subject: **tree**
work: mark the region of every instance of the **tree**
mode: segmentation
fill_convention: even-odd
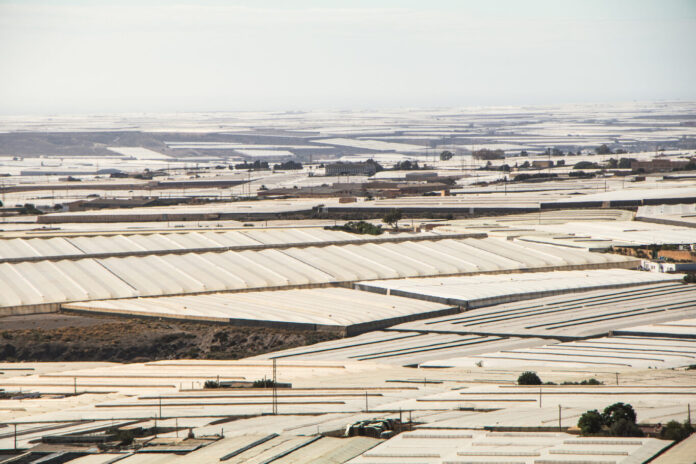
[[[636,160],[632,158],[620,158],[619,162],[618,163],[618,168],[623,169],[630,169],[631,167],[631,162]]]
[[[694,431],[693,427],[687,420],[682,424],[676,421],[672,420],[665,425],[660,432],[660,437],[668,440],[672,440],[678,442],[686,438],[691,435]]]
[[[487,160],[505,159],[505,154],[503,150],[499,149],[495,150],[491,150],[484,148],[482,149],[473,151],[472,155],[474,159]]]
[[[602,144],[602,145],[596,148],[595,150],[598,155],[603,155],[612,154],[612,152],[610,148],[605,144]]]
[[[303,167],[301,163],[293,160],[289,160],[283,163],[277,164],[273,167],[274,172],[276,170],[299,170]]]
[[[598,434],[611,436],[630,437],[635,437],[644,436],[643,432],[636,423],[636,415],[632,405],[619,402],[606,407],[601,415],[597,410],[588,411],[582,415],[578,422],[578,426],[584,435]]]
[[[581,431],[583,435],[591,435],[599,433],[601,431],[603,424],[603,418],[601,414],[595,409],[586,412],[582,414],[577,424]]]
[[[531,371],[524,371],[518,378],[517,383],[520,385],[541,385],[542,381],[536,373]]]
[[[636,413],[630,404],[625,404],[621,402],[617,402],[605,408],[602,415],[604,424],[610,427],[622,419],[624,419],[635,424],[636,420]]]
[[[362,221],[350,221],[341,226],[326,226],[325,229],[330,230],[339,230],[347,232],[357,234],[381,235],[383,232],[381,225],[376,225]]]
[[[402,219],[402,214],[401,210],[394,209],[385,214],[382,221],[387,224],[398,229],[398,221]]]
[[[565,160],[559,160],[556,162],[556,166],[560,167],[561,166],[565,166]]]
[[[569,178],[570,177],[579,178],[591,178],[595,177],[595,173],[588,173],[584,171],[580,170],[581,171],[573,171],[568,173]]]
[[[643,431],[636,425],[636,423],[624,418],[620,418],[609,427],[609,433],[611,436],[626,437],[640,437],[644,435]]]
[[[252,388],[271,388],[275,386],[276,386],[276,381],[275,383],[272,379],[268,379],[264,378],[265,379],[261,379],[253,381]]]
[[[382,166],[374,160],[375,159],[369,158],[365,163],[374,167],[375,171],[376,172],[380,172],[384,170],[383,166]],[[323,165],[319,166],[322,167],[323,167]]]
[[[255,170],[268,169],[269,167],[268,162],[264,161],[256,160],[252,163],[249,163],[246,161],[240,164],[236,164],[234,167],[239,170],[246,169],[251,169]]]
[[[573,169],[600,169],[600,166],[596,163],[595,163],[588,161],[580,161],[573,166]]]
[[[401,162],[397,162],[394,166],[394,170],[416,170],[420,169],[420,168],[417,161],[411,162],[410,160],[406,160]]]
[[[617,168],[618,166],[618,161],[614,158],[609,158],[611,159],[607,160],[607,167],[611,169]]]
[[[444,151],[440,153],[440,160],[445,161],[449,160],[450,159],[454,156],[453,153],[447,150]]]
[[[521,168],[529,168],[530,166],[530,165],[529,161],[525,161],[520,167]]]

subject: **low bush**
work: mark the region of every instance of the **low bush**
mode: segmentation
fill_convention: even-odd
[[[381,226],[370,223],[363,221],[350,221],[341,226],[326,226],[325,229],[328,230],[337,230],[357,234],[379,235],[384,232]]]
[[[604,383],[594,378],[591,378],[587,380],[583,380],[579,382],[564,381],[561,385],[603,385]]]
[[[275,382],[271,379],[260,379],[254,381],[252,387],[255,388],[272,388],[275,386]]]

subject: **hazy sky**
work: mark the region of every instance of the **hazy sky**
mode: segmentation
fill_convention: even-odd
[[[527,104],[647,100],[696,100],[696,0],[508,1],[378,1],[198,1],[0,0],[0,112],[7,114],[148,111],[208,111],[329,109]]]

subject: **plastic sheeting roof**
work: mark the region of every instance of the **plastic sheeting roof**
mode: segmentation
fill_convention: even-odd
[[[583,236],[595,240],[613,241],[617,245],[623,244],[630,245],[665,244],[696,244],[696,229],[691,228],[631,221],[616,221],[614,222],[593,223],[581,222],[572,222],[562,225],[540,225],[532,226],[537,230],[559,234],[568,239],[575,237],[582,243]]]
[[[450,277],[417,278],[396,280],[361,282],[357,284],[358,288],[388,293],[395,295],[455,305],[466,305],[470,307],[482,306],[557,294],[583,291],[595,289],[617,287],[682,280],[682,274],[665,274],[619,269],[605,270],[563,271],[497,275],[485,275]]]
[[[502,351],[488,353],[473,357],[458,357],[448,360],[442,359],[423,363],[424,367],[434,366],[443,367],[473,367],[479,363],[491,368],[514,368],[521,363],[528,368],[546,369],[563,368],[585,369],[600,368],[623,368],[630,367],[642,369],[656,368],[665,369],[687,366],[696,363],[696,338],[679,340],[667,338],[635,337],[626,337],[616,336],[561,343],[546,344],[542,346],[509,349]],[[696,332],[692,327],[692,337]]]
[[[295,199],[247,201],[201,205],[185,205],[163,206],[143,207],[124,209],[100,210],[53,213],[44,215],[53,222],[70,222],[70,218],[86,216],[92,217],[96,223],[98,218],[112,216],[116,217],[123,216],[156,216],[172,214],[214,214],[237,213],[273,213],[302,211],[311,210],[314,206],[325,205],[338,205],[338,199],[332,198],[323,198],[319,199]]]
[[[372,294],[341,288],[325,288],[323,289],[307,289],[266,292],[249,292],[230,294],[215,294],[138,299],[129,299],[89,302],[67,305],[67,309],[93,310],[101,312],[125,314],[150,315],[156,317],[170,317],[190,319],[216,320],[224,322],[233,321],[267,321],[339,326],[350,326],[356,324],[417,315],[447,309],[444,305],[405,298]]]
[[[554,463],[615,463],[636,464],[644,462],[644,458],[653,456],[672,442],[650,438],[615,438],[600,440],[563,433],[503,432],[491,432],[476,430],[459,430],[448,428],[439,429],[433,428],[402,433],[365,452],[359,457],[348,461],[349,464],[398,464],[406,462],[416,462],[425,464],[462,463],[513,463],[517,464]]]
[[[667,321],[696,316],[696,286],[679,283],[661,283],[618,289],[591,291],[576,294],[549,297],[476,309],[456,315],[406,323],[393,327],[398,330],[429,331],[445,331],[451,333],[502,334],[565,338],[569,339],[605,334],[613,330],[633,325]]]
[[[664,204],[658,205],[643,206],[639,207],[635,217],[639,220],[650,222],[661,222],[669,224],[676,224],[691,227],[696,227],[696,204]]]
[[[374,331],[354,337],[319,343],[314,345],[301,347],[260,355],[255,359],[268,359],[277,358],[281,361],[364,361],[385,364],[408,365],[418,364],[433,359],[444,359],[521,347],[541,345],[544,340],[536,338],[506,338],[494,336],[463,335],[459,334]]]
[[[116,257],[100,259],[89,258],[70,260],[9,263],[0,263],[0,307],[144,296],[154,296],[354,281],[486,272],[561,268],[569,266],[596,267],[626,267],[636,261],[619,255],[599,254],[528,243],[515,243],[491,238],[487,239],[442,240],[430,242],[411,242],[296,248],[214,253],[189,253],[177,255]]]
[[[0,240],[0,259],[45,258],[57,258],[71,256],[139,253],[150,251],[168,251],[226,249],[240,247],[270,247],[283,245],[339,242],[386,241],[401,237],[412,237],[414,234],[393,234],[377,236],[353,234],[341,231],[333,231],[320,228],[289,228],[281,229],[240,230],[221,232],[202,231],[198,232],[107,235],[42,238],[17,238]],[[424,232],[417,236],[432,236],[436,234]]]
[[[629,335],[647,337],[670,337],[676,339],[690,339],[696,348],[696,318],[690,318],[660,323],[631,327],[616,331],[616,335]]]

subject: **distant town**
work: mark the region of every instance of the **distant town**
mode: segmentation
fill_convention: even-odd
[[[0,463],[406,463],[672,463],[693,461],[696,377],[696,103],[651,103],[461,108],[372,112],[215,113],[29,117],[0,118]]]

